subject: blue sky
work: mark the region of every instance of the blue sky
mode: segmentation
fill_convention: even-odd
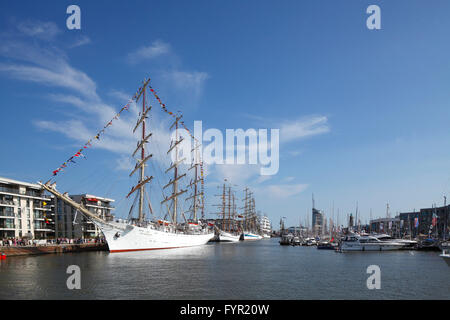
[[[81,30],[67,30],[66,25],[66,8],[73,2],[59,1],[21,1],[0,3],[0,86],[1,102],[0,133],[3,138],[0,160],[0,176],[29,181],[46,180],[52,171],[78,150],[91,135],[103,127],[114,110],[118,111],[134,93],[143,78],[151,76],[153,85],[170,110],[183,110],[186,122],[192,129],[194,120],[203,120],[203,128],[280,128],[280,169],[277,175],[263,180],[254,167],[210,168],[207,179],[208,212],[214,212],[218,183],[226,176],[237,186],[238,197],[242,197],[241,187],[249,185],[255,192],[257,208],[268,215],[276,227],[281,216],[285,216],[289,225],[305,221],[311,210],[311,193],[315,195],[317,206],[331,218],[333,203],[335,218],[339,208],[341,225],[347,213],[354,212],[357,201],[363,218],[384,216],[387,201],[393,214],[443,203],[443,196],[450,192],[450,156],[448,122],[450,114],[450,77],[448,1],[434,1],[432,6],[423,1],[293,1],[270,1],[76,1],[81,9]],[[86,153],[88,158],[67,169],[57,180],[59,189],[72,193],[85,192],[117,198],[117,215],[126,217],[129,201],[122,200],[133,184],[126,170],[128,150],[134,146],[123,125],[112,128],[107,137]],[[381,7],[381,30],[367,30],[365,9],[373,3]],[[155,129],[163,131],[167,121],[162,114],[155,116]],[[132,122],[133,112],[124,119]]]

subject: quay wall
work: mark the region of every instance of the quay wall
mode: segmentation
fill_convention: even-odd
[[[0,247],[0,253],[4,253],[8,257],[13,256],[36,255],[42,254],[61,253],[79,252],[90,251],[108,251],[108,245],[104,243],[99,244],[91,243],[87,243],[83,244],[61,244],[57,245],[27,246],[13,246],[9,247],[5,246]]]

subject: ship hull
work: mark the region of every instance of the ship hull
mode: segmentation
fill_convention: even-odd
[[[239,242],[240,238],[240,235],[234,235],[230,233],[222,231],[221,231],[218,238],[219,238],[219,241],[224,242]]]
[[[102,224],[98,223],[99,227],[102,231],[108,244],[109,250],[112,253],[121,252],[154,250],[171,249],[203,245],[205,244],[214,237],[214,233],[188,234],[158,230],[151,228],[147,228],[130,225],[125,225]]]
[[[244,234],[240,237],[245,241],[246,240],[261,240],[262,238],[261,236],[256,234],[250,233],[242,233]]]
[[[447,264],[450,268],[450,255],[441,255],[441,256]]]
[[[340,248],[340,250],[344,252],[353,251],[385,251],[398,250],[402,249],[403,246],[400,244],[363,244],[365,245],[359,244],[355,244],[351,243],[353,244],[342,244]]]

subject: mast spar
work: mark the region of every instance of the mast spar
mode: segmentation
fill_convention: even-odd
[[[204,218],[203,207],[204,204],[203,201],[204,192],[203,189],[198,192],[198,182],[203,182],[203,175],[199,179],[198,174],[199,171],[197,167],[201,166],[201,162],[199,153],[199,149],[200,145],[199,145],[198,141],[195,141],[195,146],[191,151],[194,155],[194,164],[188,170],[194,169],[194,181],[187,187],[193,187],[194,191],[193,195],[187,198],[186,201],[192,199],[193,199],[192,211],[193,213],[193,219],[196,223],[198,220],[197,212],[200,207],[202,210],[202,219]],[[203,200],[199,202],[199,196],[201,196],[200,200]]]
[[[171,145],[167,153],[168,154],[173,151],[175,152],[174,160],[170,168],[165,171],[167,172],[173,169],[174,170],[174,174],[173,178],[167,185],[163,187],[164,189],[171,185],[172,185],[172,195],[164,199],[161,203],[162,204],[168,201],[172,200],[172,222],[177,226],[177,216],[178,196],[188,191],[186,189],[178,191],[178,181],[187,174],[178,175],[178,168],[179,164],[183,162],[186,158],[179,159],[178,145],[184,140],[182,137],[178,138],[178,130],[179,128],[178,123],[182,117],[182,115],[176,117],[174,122],[170,128],[171,130],[175,125],[175,140],[172,140]]]
[[[143,82],[143,84],[136,99],[136,104],[142,95],[142,111],[140,112],[140,116],[133,131],[133,134],[141,125],[142,133],[142,138],[137,142],[137,147],[132,156],[134,157],[139,150],[140,152],[140,159],[136,159],[136,166],[130,174],[130,178],[138,169],[140,173],[138,183],[135,187],[132,188],[130,192],[127,196],[127,198],[136,191],[139,191],[139,206],[138,223],[141,224],[144,220],[144,215],[145,185],[152,180],[153,177],[145,177],[145,163],[153,156],[150,153],[146,158],[145,153],[145,145],[148,141],[152,134],[146,135],[146,119],[148,118],[147,114],[148,114],[152,107],[151,106],[147,107],[146,104],[145,94],[147,85],[149,84],[150,78]],[[151,211],[151,204],[149,201],[149,207]]]

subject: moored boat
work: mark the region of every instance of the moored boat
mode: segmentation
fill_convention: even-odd
[[[450,267],[450,250],[448,249],[444,249],[441,255],[440,256],[442,257],[449,267]]]
[[[355,234],[351,235],[348,235],[342,238],[339,247],[339,252],[360,251],[383,251],[400,250],[403,246],[402,244],[395,242],[381,241],[375,237],[371,236],[362,236]]]
[[[317,246],[317,249],[326,250],[335,250],[337,246],[337,244],[331,242],[325,241],[323,242],[319,242]]]
[[[167,112],[166,108],[149,84],[149,78],[125,107],[94,137],[75,155],[79,156],[83,150],[102,134],[105,129],[115,120],[119,118],[120,112],[128,109],[131,103],[138,102],[142,96],[142,110],[132,133],[140,128],[142,135],[132,156],[139,155],[136,159],[136,165],[129,176],[139,172],[139,177],[137,185],[133,187],[126,197],[134,195],[134,201],[128,213],[130,218],[125,221],[108,221],[92,213],[85,207],[72,200],[66,193],[62,194],[56,190],[56,183],[52,184],[50,179],[46,184],[40,183],[43,188],[74,208],[97,226],[103,233],[107,242],[110,252],[139,251],[147,250],[166,249],[204,245],[214,237],[214,233],[208,225],[198,219],[197,213],[200,208],[204,208],[203,198],[204,192],[198,192],[197,186],[198,182],[203,182],[203,175],[199,178],[199,171],[203,172],[201,159],[198,154],[198,140],[195,144],[194,151],[194,162],[189,170],[194,169],[193,181],[188,185],[193,191],[193,195],[184,200],[192,200],[192,207],[186,211],[181,210],[185,223],[179,223],[180,203],[177,199],[189,190],[178,189],[180,181],[186,174],[179,175],[179,166],[185,159],[179,159],[179,145],[183,140],[179,131],[181,126],[188,132],[181,120],[182,116],[170,113],[175,120],[171,128],[175,127],[175,132],[167,153],[172,155],[172,164],[164,173],[173,170],[173,176],[167,185],[160,188],[163,195],[162,204],[166,204],[167,212],[161,212],[161,215],[170,217],[170,221],[158,220],[154,214],[145,186],[152,181],[153,176],[145,176],[146,163],[152,158],[152,154],[148,154],[146,145],[153,134],[146,132],[146,123],[152,107],[147,105],[145,99],[147,90],[157,98],[163,110]],[[170,196],[164,196],[164,189],[170,186],[172,191]],[[185,215],[187,211],[193,212],[193,218],[189,221]],[[138,218],[132,218],[133,211],[137,206],[138,212]],[[53,172],[55,176],[63,168],[59,168]],[[151,220],[144,219],[151,216]],[[171,202],[170,206],[165,203]]]
[[[402,239],[400,239],[394,238],[389,235],[385,234],[381,234],[379,235],[372,235],[378,239],[383,242],[396,242],[402,244],[403,246],[401,249],[409,250],[417,248],[418,242],[414,240]]]
[[[282,245],[291,245],[292,243],[293,237],[294,237],[293,235],[289,233],[290,234],[282,234],[279,242],[281,246]]]

